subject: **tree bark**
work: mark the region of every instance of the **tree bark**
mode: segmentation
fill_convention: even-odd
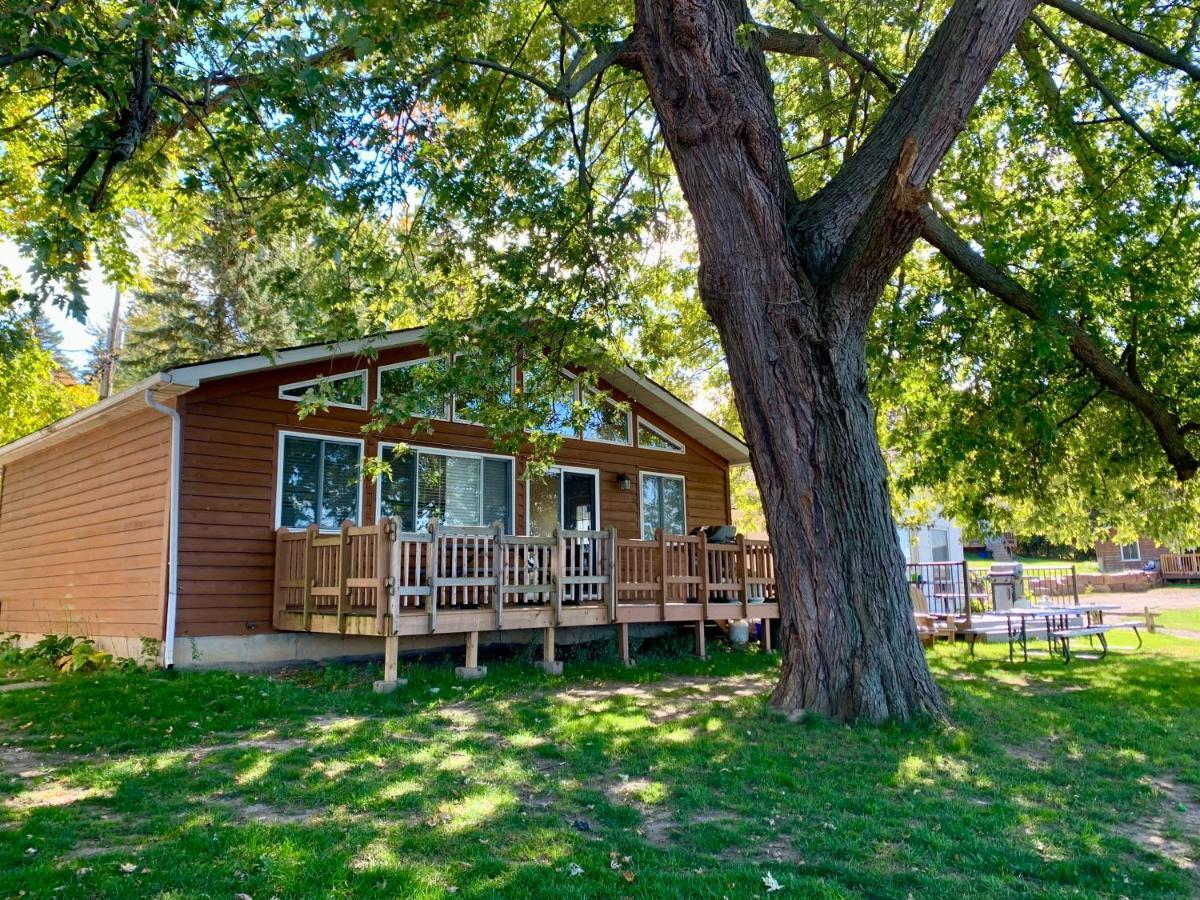
[[[738,29],[751,21],[743,0],[638,0],[634,40],[638,60],[693,218],[700,248],[700,296],[721,337],[773,544],[782,623],[783,674],[770,702],[780,710],[875,721],[944,715],[944,704],[919,645],[866,382],[866,326],[889,274],[917,236],[924,187],[1031,4],[1031,0],[958,1],[876,131],[827,188],[804,204],[794,195],[774,107],[770,78],[759,46],[739,41]]]

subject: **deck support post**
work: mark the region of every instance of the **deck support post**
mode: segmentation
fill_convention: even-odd
[[[617,623],[617,641],[619,658],[625,666],[632,666],[634,663],[630,656],[629,631],[629,624],[625,622]]]
[[[383,679],[375,682],[373,688],[376,693],[389,693],[406,684],[408,680],[398,678],[398,663],[399,637],[395,635],[389,635],[384,638],[384,664]]]
[[[771,628],[771,620],[767,619],[761,619],[761,645],[764,652],[768,653],[772,653]]]
[[[706,659],[706,645],[705,641],[706,637],[705,631],[706,627],[706,623],[703,619],[695,623],[695,651],[697,656],[701,659]]]
[[[555,628],[551,626],[543,629],[543,656],[541,661],[535,664],[547,674],[554,675],[561,675],[563,671],[563,663],[555,659],[556,652],[555,645]]]
[[[487,667],[478,665],[479,637],[479,631],[472,631],[466,633],[465,658],[465,665],[454,669],[456,677],[467,680],[483,678],[487,674]]]

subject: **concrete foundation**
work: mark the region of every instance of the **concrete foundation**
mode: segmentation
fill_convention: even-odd
[[[407,685],[407,679],[397,679],[389,681],[385,680],[380,680],[373,682],[373,691],[378,694],[386,694],[391,693],[401,687]]]
[[[384,637],[330,635],[293,632],[274,632],[243,635],[191,637],[178,637],[175,643],[175,667],[179,669],[227,669],[244,671],[273,668],[291,663],[340,660],[349,661],[382,659],[384,651]],[[399,638],[400,655],[462,648],[465,635],[461,634],[436,634]],[[485,650],[490,645],[502,644],[524,646],[541,642],[544,638],[542,629],[479,632],[479,647]],[[555,644],[562,646],[612,638],[612,626],[555,628]],[[138,638],[95,638],[97,645],[119,656],[136,656],[141,649]],[[630,632],[640,638],[664,635],[679,629],[676,625],[651,623],[630,626]],[[36,642],[42,635],[29,635],[28,643]],[[108,640],[119,645],[119,651],[105,645]]]

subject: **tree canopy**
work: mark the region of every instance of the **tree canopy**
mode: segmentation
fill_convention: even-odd
[[[514,341],[558,350],[547,371],[602,356],[635,359],[678,390],[707,397],[736,428],[717,337],[695,294],[696,253],[669,154],[643,80],[620,66],[635,17],[631,6],[590,2],[387,4],[358,0],[251,5],[217,0],[138,4],[44,2],[0,13],[3,226],[33,260],[38,298],[80,311],[82,271],[99,264],[115,282],[135,281],[130,217],[149,223],[167,240],[203,241],[215,205],[236,211],[253,235],[295,233],[329,261],[349,259],[363,231],[386,231],[389,261],[354,286],[379,315],[352,323],[369,329],[411,317],[438,320],[442,341],[509,359]],[[1108,524],[1169,539],[1200,539],[1200,509],[1192,479],[1200,429],[1198,374],[1197,35],[1200,13],[1184,4],[1050,0],[1027,19],[932,185],[919,244],[892,278],[871,328],[871,386],[897,493],[931,489],[951,513],[1037,529],[1078,543]],[[949,5],[780,2],[754,4],[739,39],[766,49],[790,175],[800,195],[815,192],[855,155],[906,78]],[[503,424],[508,430],[545,411],[535,404]]]

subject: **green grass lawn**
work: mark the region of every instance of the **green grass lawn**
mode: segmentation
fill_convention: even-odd
[[[1200,858],[1200,642],[1155,634],[1142,650],[1097,662],[1008,664],[994,645],[973,660],[958,646],[931,650],[931,663],[949,697],[953,722],[947,726],[847,727],[820,721],[790,723],[765,710],[765,693],[778,670],[778,658],[710,643],[711,660],[651,659],[644,648],[633,671],[606,662],[569,662],[565,677],[549,678],[516,661],[492,663],[485,682],[456,683],[448,661],[408,666],[409,686],[385,697],[369,691],[376,667],[336,667],[271,678],[224,673],[57,676],[45,671],[8,671],[6,677],[50,676],[48,688],[0,693],[0,897],[485,897],[764,897],[767,873],[783,887],[778,897],[1194,897],[1200,882],[1176,860]]]
[[[1026,568],[1066,566],[1074,565],[1078,574],[1099,574],[1098,563],[1094,560],[1080,560],[1076,561],[1046,558],[1026,557],[1016,557],[1016,561],[1021,562]],[[972,559],[967,561],[971,569],[988,569],[994,564],[994,560]]]
[[[1163,627],[1191,631],[1200,632],[1200,608],[1195,609],[1166,610],[1159,613],[1156,620],[1157,624]]]

